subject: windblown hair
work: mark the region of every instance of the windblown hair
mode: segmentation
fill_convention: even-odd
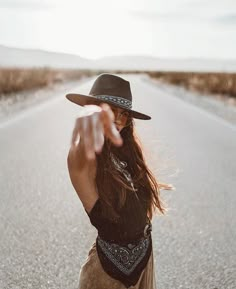
[[[120,133],[123,139],[123,144],[120,148],[113,145],[110,140],[106,139],[101,153],[97,155],[97,168],[96,183],[101,201],[103,205],[103,215],[112,219],[116,220],[119,216],[118,212],[124,205],[128,193],[134,193],[132,188],[123,176],[117,170],[112,163],[110,155],[111,152],[115,154],[121,161],[126,161],[128,165],[128,169],[132,177],[135,188],[142,189],[145,193],[147,207],[148,209],[147,214],[150,219],[152,219],[154,213],[157,209],[164,215],[168,209],[167,208],[160,198],[160,191],[156,179],[148,167],[144,159],[141,146],[135,133],[133,121],[130,125],[122,129]]]

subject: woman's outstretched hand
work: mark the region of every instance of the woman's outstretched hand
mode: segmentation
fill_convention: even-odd
[[[104,144],[104,137],[109,138],[115,145],[120,146],[124,143],[114,123],[114,114],[108,104],[104,103],[100,106],[94,105],[85,105],[78,118],[76,118],[75,125],[73,130],[71,142],[71,146],[78,146],[78,137],[83,143],[85,153],[88,159],[95,159],[95,153],[101,152]]]

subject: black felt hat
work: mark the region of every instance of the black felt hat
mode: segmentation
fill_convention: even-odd
[[[70,93],[66,94],[66,98],[72,102],[82,106],[89,104],[94,104],[107,103],[125,109],[130,112],[132,117],[139,119],[147,120],[151,119],[151,117],[143,113],[132,110],[132,95],[129,81],[122,78],[113,74],[103,73],[98,76],[93,85],[88,95],[77,93]]]

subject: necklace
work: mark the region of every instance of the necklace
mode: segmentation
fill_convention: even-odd
[[[138,198],[137,194],[136,193],[137,189],[135,189],[131,175],[125,168],[127,167],[127,162],[119,160],[119,158],[112,153],[110,153],[111,160],[117,170],[121,172],[126,179],[128,181],[132,188],[135,193],[136,197]]]

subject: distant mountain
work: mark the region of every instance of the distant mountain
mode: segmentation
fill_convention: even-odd
[[[12,48],[0,45],[0,67],[43,67],[48,66],[46,67],[63,68],[86,68],[92,65],[91,60],[79,57],[79,56],[69,54],[52,52],[40,50],[28,49]]]
[[[236,72],[236,59],[232,60],[205,59],[191,58],[182,59],[160,58],[145,56],[115,56],[111,57],[106,57],[98,59],[94,63],[94,67],[100,68],[111,69],[114,67],[117,69],[123,69],[125,68],[135,70],[149,70],[154,71],[158,70],[163,71],[193,71],[206,72],[210,71],[229,72]]]
[[[38,67],[67,68],[82,69],[123,70],[127,70],[174,71],[200,71],[205,72],[209,71],[230,72],[236,72],[236,59],[232,60],[202,59],[193,58],[179,59],[159,58],[148,56],[136,55],[138,56],[130,56],[126,55],[122,56],[113,56],[105,57],[95,60],[83,58],[77,55],[52,52],[40,50],[26,49],[12,48],[0,45],[0,67],[23,67],[21,68]]]

